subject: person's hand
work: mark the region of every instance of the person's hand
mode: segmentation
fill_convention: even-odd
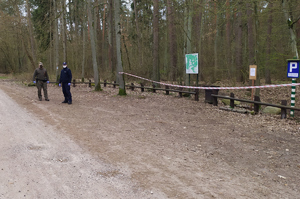
[[[59,87],[61,87],[61,83],[59,83]]]
[[[33,81],[34,84],[36,84],[36,81]]]
[[[68,86],[72,85],[70,84],[72,83],[68,83]]]
[[[49,81],[47,81],[47,84],[49,84]]]

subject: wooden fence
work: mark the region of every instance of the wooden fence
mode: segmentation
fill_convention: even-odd
[[[161,90],[166,92],[166,95],[169,95],[170,92],[175,92],[179,93],[179,97],[182,97],[184,92],[185,93],[188,94],[195,95],[195,101],[199,101],[199,89],[195,89],[194,91],[183,90],[183,88],[176,89],[168,86],[165,86],[165,88],[158,88],[154,85],[156,84],[152,84],[152,87],[147,87],[142,84],[142,83],[138,86],[133,83],[129,84],[131,85],[124,85],[129,88],[133,91],[135,90],[135,88],[141,89],[141,92],[144,92],[146,88],[147,89],[150,90],[154,93],[156,93],[157,90]],[[103,84],[105,88],[108,85],[113,85],[113,88],[117,88],[115,87],[119,85],[116,82],[116,81],[110,83],[105,80],[104,82],[100,82],[100,84]],[[89,87],[93,86],[92,85],[92,83],[90,79],[89,82],[76,82],[75,78],[73,81],[73,87],[75,87],[77,83],[78,84],[89,84]]]
[[[259,106],[262,105],[270,106],[280,108],[281,110],[281,119],[285,119],[287,116],[287,110],[295,110],[300,111],[300,108],[293,107],[287,106],[287,102],[286,100],[282,100],[281,103],[281,105],[267,103],[261,102],[259,97],[258,96],[254,96],[254,101],[242,99],[239,99],[235,98],[233,93],[231,93],[230,96],[231,97],[218,95],[214,94],[211,94],[213,101],[213,105],[216,106],[218,105],[218,98],[229,99],[230,101],[230,107],[234,108],[234,101],[238,101],[254,104],[254,112],[256,115],[259,111]]]
[[[254,112],[256,115],[259,111],[259,106],[262,105],[270,106],[280,108],[281,110],[281,118],[283,119],[287,117],[287,110],[295,110],[300,111],[300,108],[287,106],[287,102],[286,100],[282,100],[281,105],[262,102],[261,102],[259,97],[257,96],[254,97],[254,101],[243,99],[239,99],[235,98],[233,93],[230,94],[230,96],[231,97],[218,95],[218,89],[206,89],[205,92],[205,102],[211,103],[215,106],[219,105],[218,104],[218,98],[229,99],[230,101],[230,107],[234,108],[234,101],[237,101],[249,103],[254,105]],[[124,85],[129,88],[133,91],[137,88],[137,89],[141,89],[141,93],[145,91],[145,89],[151,90],[154,94],[158,90],[165,91],[167,96],[171,92],[175,92],[179,93],[179,97],[183,97],[183,93],[194,95],[195,95],[195,101],[199,101],[199,89],[195,89],[194,91],[187,90],[183,90],[183,88],[179,88],[177,89],[169,86],[165,86],[165,88],[157,88],[154,83],[153,85],[152,83],[152,87],[147,87],[142,84],[142,83],[138,86],[139,85],[134,85],[134,83],[129,84],[131,85]],[[114,89],[115,87],[119,85],[115,81],[110,83],[105,80],[104,82],[100,82],[100,84],[103,84],[105,88],[108,85],[112,85]],[[78,84],[88,84],[91,88],[92,84],[91,80],[88,81],[90,82],[77,82],[74,78],[73,83],[73,87],[75,87],[77,83]],[[57,82],[52,82],[55,83]]]

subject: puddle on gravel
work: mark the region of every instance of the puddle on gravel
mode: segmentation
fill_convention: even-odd
[[[30,145],[26,147],[28,148],[26,149],[36,151],[40,151],[44,149],[44,147],[35,145]]]
[[[111,170],[113,171],[99,171],[95,174],[97,174],[97,176],[105,177],[106,178],[110,178],[115,177],[121,174],[120,172],[116,170]]]
[[[51,159],[56,162],[60,162],[63,163],[71,161],[70,160],[70,158],[68,157],[58,157]]]

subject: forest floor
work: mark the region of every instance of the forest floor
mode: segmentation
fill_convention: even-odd
[[[116,191],[110,196],[99,196],[96,192],[79,198],[121,198],[178,198],[182,199],[201,198],[273,198],[285,198],[292,199],[299,198],[300,192],[300,130],[299,115],[296,111],[296,118],[280,119],[279,115],[271,115],[260,113],[256,115],[235,113],[221,110],[217,107],[204,103],[204,93],[200,92],[200,101],[194,101],[193,97],[189,98],[179,98],[177,93],[166,95],[162,92],[156,93],[127,90],[127,97],[117,96],[118,90],[108,86],[100,92],[95,92],[86,85],[82,84],[71,88],[73,99],[73,105],[62,104],[63,98],[61,88],[52,84],[48,86],[49,101],[38,101],[36,87],[29,87],[20,82],[1,79],[0,88],[16,102],[22,108],[42,122],[54,129],[55,134],[66,137],[72,141],[77,148],[95,160],[110,167],[100,169],[88,180],[105,179],[114,184],[116,178],[131,185],[126,187],[128,196]],[[289,100],[290,88],[283,88],[261,89],[261,101],[280,104],[280,100]],[[76,192],[80,187],[74,188],[67,183],[57,189],[61,192],[60,198],[70,198],[70,192]],[[247,91],[234,91],[237,98],[249,98]],[[71,161],[71,155],[67,153],[61,153],[61,160]],[[58,139],[58,151],[64,151],[65,145]],[[41,193],[50,187],[38,186]],[[84,164],[88,168],[92,162],[88,161]],[[221,94],[228,94],[229,91],[222,91]],[[5,193],[1,194],[5,199]]]

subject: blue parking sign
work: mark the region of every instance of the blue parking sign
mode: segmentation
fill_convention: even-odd
[[[299,60],[288,60],[287,75],[288,78],[298,78],[299,76]]]

